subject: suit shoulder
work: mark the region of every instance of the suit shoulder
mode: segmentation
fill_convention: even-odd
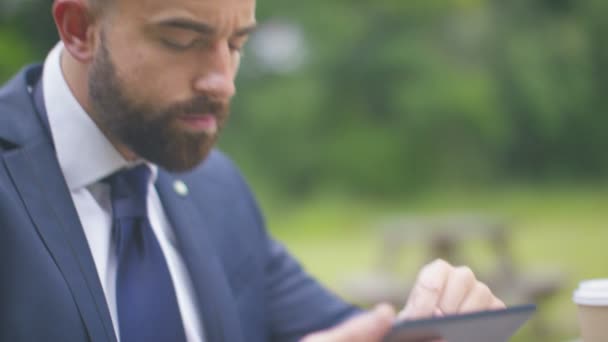
[[[226,155],[217,149],[213,149],[204,161],[197,167],[188,173],[188,178],[196,182],[198,180],[205,180],[225,187],[240,186],[244,185],[246,183],[239,169],[233,161]]]
[[[218,149],[213,149],[210,153],[206,159],[199,167],[203,169],[204,171],[219,175],[232,173],[237,172],[235,173],[240,174],[239,170],[235,164],[232,159]]]
[[[0,148],[8,146],[15,146],[23,144],[29,139],[39,135],[41,127],[28,91],[28,87],[33,84],[40,78],[42,71],[42,67],[34,65],[25,68],[0,88]]]

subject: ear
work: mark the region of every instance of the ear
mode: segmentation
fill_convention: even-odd
[[[91,9],[86,0],[55,0],[53,7],[53,16],[60,36],[64,44],[66,50],[77,60],[82,63],[86,63],[91,62],[95,54],[95,18]]]

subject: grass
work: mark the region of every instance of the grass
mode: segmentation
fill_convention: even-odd
[[[427,216],[474,213],[504,218],[509,222],[511,248],[517,263],[525,271],[558,269],[567,277],[559,296],[540,305],[540,316],[549,323],[551,330],[545,341],[565,341],[577,336],[576,309],[569,298],[579,280],[608,276],[608,228],[608,186],[535,187],[512,186],[499,189],[470,191],[446,191],[388,203],[382,201],[332,194],[321,195],[298,203],[277,205],[263,200],[269,225],[275,237],[284,242],[310,272],[337,293],[343,292],[345,282],[350,276],[375,267],[378,259],[381,235],[376,224],[386,218],[406,215]],[[426,260],[424,246],[414,243],[407,248],[400,264],[404,279],[411,279]],[[479,243],[470,243],[464,251],[478,271],[491,266],[491,249]],[[513,341],[540,341],[538,337],[533,337],[529,324]]]

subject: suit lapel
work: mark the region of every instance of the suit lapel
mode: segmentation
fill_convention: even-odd
[[[175,179],[169,174],[160,170],[157,185],[157,189],[168,216],[172,224],[179,244],[179,248],[189,271],[198,299],[198,306],[202,316],[207,341],[225,341],[230,342],[242,340],[236,308],[224,270],[216,253],[209,229],[218,223],[210,220],[202,213],[200,203],[198,209],[187,195],[180,195],[174,189]],[[203,203],[213,203],[213,201],[207,201]]]
[[[23,147],[4,154],[4,160],[10,175],[24,203],[35,226],[72,292],[76,304],[92,341],[116,341],[110,316],[91,253],[66,184],[58,164],[51,144],[45,136],[41,134],[41,139]]]

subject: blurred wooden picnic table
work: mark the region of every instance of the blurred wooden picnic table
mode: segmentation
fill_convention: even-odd
[[[460,215],[441,217],[423,217],[401,216],[384,220],[372,229],[379,232],[379,251],[376,257],[376,263],[370,270],[346,279],[341,292],[344,296],[365,307],[381,302],[388,302],[399,308],[403,305],[414,279],[404,279],[399,269],[400,262],[409,249],[416,248],[424,253],[426,262],[440,258],[454,265],[475,265],[477,260],[472,260],[470,254],[464,253],[465,249],[475,243],[484,245],[489,253],[478,256],[488,258],[491,263],[489,269],[484,272],[476,272],[480,280],[484,281],[496,294],[508,304],[534,303],[541,306],[556,295],[565,285],[565,277],[561,270],[547,267],[533,270],[528,267],[520,267],[512,251],[512,238],[509,222],[498,218],[480,215]],[[549,335],[550,325],[541,317],[533,320],[533,330],[539,341]]]

